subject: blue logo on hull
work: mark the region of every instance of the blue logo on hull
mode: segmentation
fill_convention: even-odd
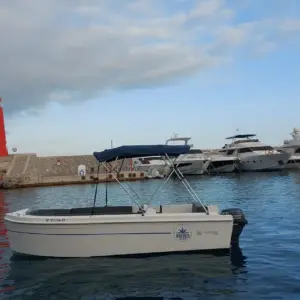
[[[189,230],[182,225],[184,224],[182,224],[176,229],[175,234],[175,238],[180,241],[185,241],[190,239],[192,234],[192,233],[188,231]]]

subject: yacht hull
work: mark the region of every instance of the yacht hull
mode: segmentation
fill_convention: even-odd
[[[276,153],[274,154],[256,154],[244,156],[245,157],[241,156],[240,155],[239,166],[240,171],[244,172],[255,171],[278,171],[283,170],[286,166],[288,162],[290,155],[291,154],[285,153]]]
[[[201,213],[190,213],[170,214],[166,213],[146,216],[136,215],[85,216],[73,217],[28,217],[8,214],[5,218],[10,247],[14,253],[26,255],[54,257],[87,257],[142,254],[223,249],[229,249],[233,230],[233,218],[229,215],[208,215]]]
[[[209,170],[210,175],[211,174],[226,173],[232,173],[236,171],[237,169],[237,164],[235,163],[231,163],[222,166],[218,166],[216,167],[212,164]]]
[[[181,162],[178,164],[178,168],[183,175],[202,175],[206,173],[207,173],[207,169],[209,165],[210,161],[208,160],[189,160]]]
[[[210,174],[228,173],[232,173],[238,170],[238,160],[234,158],[226,157],[212,157],[208,170]]]

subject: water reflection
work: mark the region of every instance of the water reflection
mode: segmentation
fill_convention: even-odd
[[[11,259],[10,270],[5,280],[14,282],[14,287],[19,291],[30,291],[31,299],[39,299],[33,297],[33,292],[36,297],[50,297],[54,292],[60,300],[65,295],[79,298],[84,296],[102,293],[118,296],[134,291],[138,294],[147,295],[167,290],[174,293],[182,292],[185,288],[188,291],[196,290],[207,289],[217,289],[221,281],[225,280],[230,282],[231,293],[235,293],[235,283],[238,277],[247,280],[246,258],[239,247],[234,247],[230,254],[224,255],[202,254],[175,254],[144,258],[103,258],[81,259],[52,259],[34,260],[23,257],[22,259],[16,257]],[[17,295],[12,291],[12,295]]]

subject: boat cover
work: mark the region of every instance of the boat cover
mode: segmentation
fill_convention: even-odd
[[[93,154],[99,162],[110,162],[116,159],[116,158],[120,159],[131,158],[141,157],[154,156],[162,156],[169,155],[167,156],[177,157],[182,154],[186,154],[190,150],[190,146],[186,145],[134,145],[130,146],[121,146],[116,148],[105,150],[101,152],[94,152]]]

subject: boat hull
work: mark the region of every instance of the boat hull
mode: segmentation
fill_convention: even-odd
[[[199,160],[186,160],[178,163],[178,168],[183,175],[202,175],[206,173],[207,173],[207,169],[209,165],[210,161],[208,160],[201,160],[197,159]]]
[[[182,216],[171,216],[168,221],[162,216],[157,215],[153,216],[125,216],[117,221],[112,215],[104,221],[99,221],[104,216],[90,216],[80,217],[80,224],[76,224],[75,217],[62,217],[59,221],[51,223],[49,220],[44,222],[39,217],[39,224],[36,219],[29,223],[22,223],[15,219],[10,221],[8,216],[5,220],[10,246],[13,252],[18,254],[51,257],[88,257],[122,255],[149,254],[161,253],[224,249],[230,249],[233,221],[232,216],[194,214],[181,214]]]
[[[259,155],[258,154],[254,155],[240,156],[239,167],[240,171],[244,172],[259,171],[278,171],[283,170],[286,166],[290,156],[290,154],[286,153],[275,153],[277,154],[273,154],[265,155],[267,154]]]
[[[228,159],[224,159],[226,158],[222,159],[212,160],[210,164],[208,169],[210,174],[227,173],[231,173],[235,172],[238,168],[238,160]]]

